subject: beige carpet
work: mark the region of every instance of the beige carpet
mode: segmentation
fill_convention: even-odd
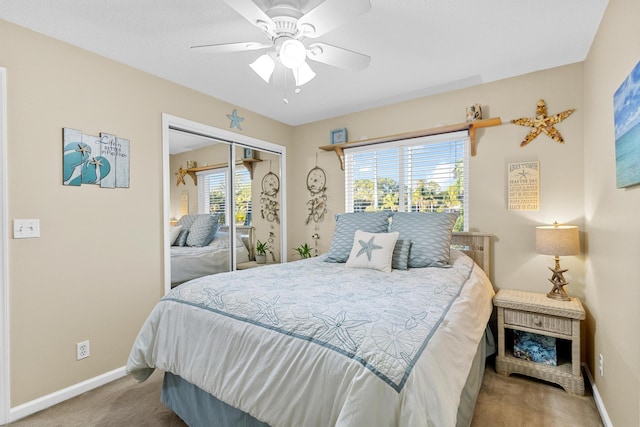
[[[37,413],[8,425],[12,427],[90,427],[127,427],[131,426],[152,427],[160,426],[175,427],[183,427],[187,425],[160,401],[160,393],[163,373],[157,370],[147,381],[140,383],[128,376]]]
[[[560,387],[524,376],[514,375],[504,377],[497,374],[494,369],[493,359],[489,359],[485,372],[471,427],[497,426],[540,427],[598,427],[603,425],[590,389],[586,391],[585,396],[574,396],[567,393]]]
[[[472,425],[474,427],[526,426],[539,427],[602,426],[591,394],[582,397],[571,396],[555,386],[523,377],[513,376],[506,378],[496,375],[491,360],[486,370]],[[126,377],[18,421],[10,424],[13,427],[54,427],[97,426],[101,427],[140,426],[154,427],[159,426],[180,427],[186,425],[160,402],[161,372],[155,372],[150,379],[143,383],[138,383],[130,377]]]

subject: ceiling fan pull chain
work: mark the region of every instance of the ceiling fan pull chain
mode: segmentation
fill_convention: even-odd
[[[284,104],[288,104],[289,101],[287,97],[287,74],[285,71],[284,76],[284,96],[282,100]]]

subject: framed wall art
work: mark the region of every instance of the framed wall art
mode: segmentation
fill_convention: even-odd
[[[254,150],[249,148],[244,148],[243,151],[243,159],[254,159]]]
[[[640,184],[640,61],[634,68],[614,94],[615,151],[616,157],[616,183],[618,189]]]
[[[128,139],[120,138],[108,133],[102,133],[98,136],[84,134],[79,130],[63,127],[63,185],[70,186],[79,186],[83,184],[94,184],[99,185],[103,188],[129,188],[130,174],[130,165],[129,161],[130,149],[130,143]]]
[[[341,128],[339,129],[335,129],[331,130],[330,135],[330,140],[331,144],[338,144],[347,142],[347,129],[345,128]]]
[[[513,211],[535,211],[539,210],[539,200],[540,194],[539,179],[540,175],[539,171],[540,165],[539,161],[529,161],[527,162],[510,163],[507,165],[508,171],[508,210]]]

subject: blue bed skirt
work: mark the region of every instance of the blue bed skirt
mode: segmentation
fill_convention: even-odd
[[[191,427],[208,427],[212,426],[229,427],[269,427],[269,425],[242,411],[223,402],[177,375],[165,371],[161,397],[163,403]],[[456,427],[468,427],[471,423],[485,368],[485,359],[495,352],[495,341],[488,327],[485,332],[485,339],[480,342],[471,370],[461,396]]]

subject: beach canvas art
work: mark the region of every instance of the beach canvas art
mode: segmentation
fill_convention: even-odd
[[[615,151],[616,155],[616,178],[617,188],[622,188],[640,184],[640,63],[639,61],[629,75],[614,94]]]
[[[100,136],[93,136],[84,134],[79,130],[68,128],[63,128],[63,185],[72,186],[79,186],[83,184],[94,184],[99,185],[103,188],[129,188],[130,167],[129,160],[130,145],[129,140],[117,137],[108,133],[100,133]]]

